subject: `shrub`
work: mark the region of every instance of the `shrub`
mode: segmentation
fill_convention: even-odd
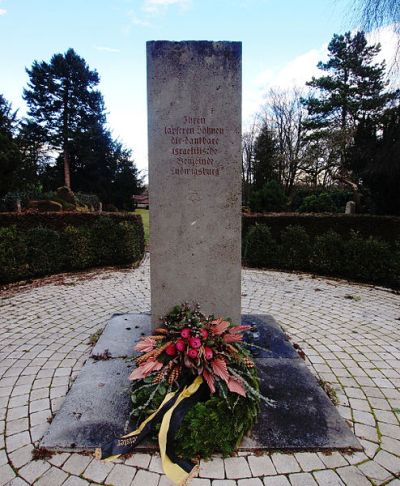
[[[302,226],[289,226],[282,231],[278,241],[274,239],[268,226],[260,224],[250,228],[245,239],[244,258],[247,264],[254,267],[309,271],[325,275],[329,275],[398,288],[400,287],[400,240],[394,244],[371,237],[365,239],[353,231],[348,239],[331,230],[321,235],[311,238]]]
[[[11,215],[7,214],[2,215],[7,222],[16,221],[20,224],[8,225],[0,230],[0,282],[10,282],[29,277],[46,275],[64,271],[84,269],[96,265],[100,266],[118,264],[127,264],[132,263],[140,259],[144,251],[144,234],[141,218],[137,216],[117,215],[101,216],[94,214],[69,213],[67,217],[56,213],[42,213],[38,214]],[[49,227],[45,227],[42,223],[48,223]],[[40,224],[34,227],[34,223]]]
[[[385,283],[388,279],[394,281],[393,271],[395,270],[395,253],[391,248],[389,244],[371,237],[367,239],[363,239],[359,234],[353,232],[350,239],[346,244],[344,259],[345,259],[345,272],[346,276],[364,281],[370,281],[376,283]]]
[[[305,270],[309,268],[312,251],[312,249],[309,236],[303,227],[298,225],[294,226],[290,225],[281,232],[280,258],[280,266],[293,270]]]
[[[313,254],[312,258],[313,268],[316,272],[328,275],[345,275],[345,269],[344,260],[345,250],[345,241],[338,233],[330,229],[329,231],[315,238],[313,248]]]
[[[261,267],[273,267],[277,262],[277,258],[278,248],[277,243],[271,234],[270,228],[265,225],[255,225],[249,230],[244,247],[244,257],[246,261],[250,266]]]
[[[329,213],[334,213],[338,211],[338,209],[331,196],[329,193],[322,193],[318,195],[316,194],[305,197],[299,209],[300,212],[304,212]]]
[[[25,241],[18,233],[15,226],[5,228],[0,228],[0,282],[10,282],[14,281],[27,273],[27,262],[26,264],[27,249]]]
[[[282,188],[276,181],[272,180],[267,183],[259,190],[254,192],[250,195],[249,202],[250,209],[255,212],[261,212],[265,211],[270,212],[276,212],[283,211],[287,204],[287,198]]]
[[[27,260],[29,272],[32,276],[43,275],[60,272],[64,265],[64,254],[62,250],[61,243],[60,234],[53,230],[42,227],[38,227],[29,230],[26,235],[26,243],[29,250],[27,254]]]
[[[86,268],[94,264],[94,259],[91,252],[90,239],[90,233],[89,229],[83,227],[77,228],[78,227],[68,226],[62,233],[65,269],[76,269],[78,270]]]

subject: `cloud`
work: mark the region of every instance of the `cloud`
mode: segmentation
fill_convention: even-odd
[[[8,12],[6,11],[8,10],[0,8],[0,16],[4,15]]]
[[[145,0],[142,8],[146,13],[153,14],[159,13],[161,10],[173,5],[181,8],[182,9],[186,9],[191,5],[191,0]]]
[[[130,21],[131,25],[133,25],[141,27],[151,27],[151,23],[148,21],[137,16],[135,12],[132,10],[131,9],[128,13],[128,17]]]
[[[95,49],[99,51],[114,53],[116,53],[120,52],[120,49],[113,48],[105,46],[95,46]]]
[[[265,102],[265,96],[270,88],[288,89],[295,88],[305,89],[305,83],[313,77],[321,76],[322,72],[316,67],[319,61],[326,61],[328,56],[327,45],[329,44],[325,43],[318,48],[312,49],[297,56],[286,63],[286,64],[262,70],[249,83],[244,83],[243,98],[243,118],[245,123],[248,123],[260,109]],[[399,29],[394,25],[390,25],[375,30],[367,34],[367,38],[368,44],[381,43],[381,51],[374,60],[378,62],[386,61],[388,79],[390,88],[400,88],[399,63],[396,68],[395,59],[399,60],[399,55],[400,36]]]

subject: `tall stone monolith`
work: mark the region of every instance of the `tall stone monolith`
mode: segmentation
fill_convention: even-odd
[[[241,42],[186,41],[182,42],[152,41],[147,43],[148,118],[151,280],[151,306],[154,326],[159,318],[175,305],[186,301],[199,303],[203,312],[231,318],[240,324],[241,305]]]

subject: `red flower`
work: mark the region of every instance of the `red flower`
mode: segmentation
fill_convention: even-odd
[[[211,360],[213,357],[213,352],[211,348],[207,347],[205,347],[204,350],[204,355],[206,360]]]
[[[166,354],[173,357],[174,356],[177,354],[176,347],[174,343],[170,343],[165,350]]]
[[[196,349],[200,348],[201,344],[201,340],[197,337],[191,337],[189,340],[189,344],[192,348]]]
[[[182,338],[187,339],[189,338],[191,334],[191,330],[188,328],[184,328],[181,332],[181,334]]]
[[[175,344],[176,345],[176,349],[180,352],[184,351],[186,346],[185,342],[181,339],[178,339]]]
[[[196,349],[190,348],[192,349],[189,349],[188,353],[187,353],[190,358],[195,359],[196,359],[198,355],[198,351]]]
[[[207,330],[203,328],[200,330],[200,334],[203,339],[207,339],[209,334]]]

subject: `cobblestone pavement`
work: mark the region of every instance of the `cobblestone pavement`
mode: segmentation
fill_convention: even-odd
[[[339,400],[338,410],[352,425],[365,450],[351,455],[336,452],[326,455],[322,453],[268,454],[260,456],[246,455],[224,459],[217,457],[201,464],[200,476],[190,484],[197,486],[370,485],[400,485],[400,297],[387,290],[309,276],[266,271],[243,270],[243,313],[270,313],[306,353],[310,370],[334,386]],[[46,285],[21,289],[4,297],[0,305],[0,485],[78,486],[89,484],[111,484],[119,486],[168,486],[169,482],[162,474],[158,455],[136,454],[129,459],[112,463],[101,463],[86,455],[62,453],[47,460],[32,460],[32,450],[48,427],[48,419],[56,413],[72,381],[79,371],[89,353],[88,337],[105,325],[112,313],[121,312],[150,311],[148,260],[137,269],[129,271],[104,271],[87,276],[73,275]]]

